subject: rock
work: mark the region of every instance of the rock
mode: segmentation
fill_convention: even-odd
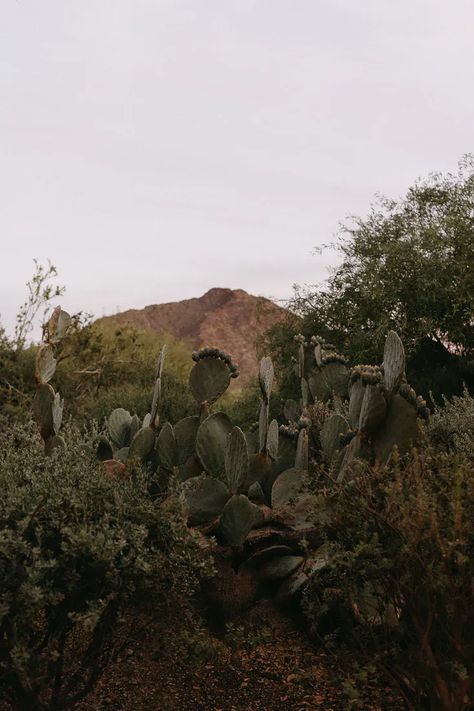
[[[126,468],[125,464],[116,460],[112,459],[110,460],[106,460],[102,462],[102,467],[104,474],[108,477],[112,479],[123,478],[126,472]]]

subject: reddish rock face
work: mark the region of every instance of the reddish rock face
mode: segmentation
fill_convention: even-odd
[[[190,349],[198,349],[202,347],[217,347],[231,354],[238,366],[241,374],[240,383],[247,381],[256,375],[258,362],[256,346],[257,338],[262,335],[272,326],[287,319],[291,314],[266,298],[253,296],[240,289],[213,288],[201,297],[170,303],[148,306],[140,310],[129,310],[100,320],[112,320],[119,324],[152,329],[158,332],[168,333],[190,345]]]

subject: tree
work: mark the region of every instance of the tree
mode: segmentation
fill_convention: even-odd
[[[432,389],[435,394],[461,393],[463,380],[472,390],[474,382],[474,156],[465,156],[460,163],[457,174],[433,174],[411,187],[404,198],[398,201],[380,197],[367,218],[353,217],[350,223],[342,226],[336,246],[343,259],[324,285],[296,293],[292,306],[305,317],[303,330],[327,336],[358,362],[378,362],[387,330],[394,329],[399,333],[407,349],[409,375],[422,392]]]

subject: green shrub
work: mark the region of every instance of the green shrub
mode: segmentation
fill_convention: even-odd
[[[35,349],[30,347],[16,352],[9,343],[0,339],[0,429],[6,427],[9,421],[16,421],[29,419],[35,389],[34,376],[34,369]]]
[[[314,575],[304,597],[303,607],[316,633],[335,645],[340,655],[345,649],[349,656],[377,667],[398,685],[410,709],[443,709],[447,711],[466,709],[473,700],[474,626],[474,607],[472,603],[474,571],[474,474],[472,464],[458,455],[440,453],[428,448],[422,454],[414,450],[409,461],[403,466],[396,460],[391,470],[363,469],[333,497],[335,513],[326,533],[335,546],[328,564]]]
[[[461,397],[454,396],[451,400],[444,399],[444,407],[436,407],[430,419],[429,430],[430,437],[435,446],[445,451],[455,451],[464,455],[474,462],[474,397],[465,389]]]
[[[66,433],[67,449],[55,451],[50,458],[45,458],[34,426],[13,429],[0,436],[0,695],[19,709],[69,709],[92,688],[110,656],[112,634],[125,612],[129,613],[134,604],[152,600],[155,610],[164,610],[167,602],[175,606],[194,589],[198,573],[207,563],[179,517],[159,506],[159,502],[150,498],[146,474],[140,472],[122,480],[108,478],[74,432]]]
[[[245,430],[249,429],[258,421],[261,399],[260,388],[256,379],[245,384],[241,389],[235,393],[231,390],[226,393],[219,403],[219,409],[227,414],[234,424]],[[283,408],[281,398],[278,391],[271,394],[270,401],[270,419],[281,417],[281,412]]]

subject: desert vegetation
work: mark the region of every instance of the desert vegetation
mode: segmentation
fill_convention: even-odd
[[[177,708],[328,708],[460,710],[473,708],[474,652],[474,474],[473,326],[474,322],[474,174],[467,158],[456,176],[434,176],[412,188],[401,203],[384,202],[365,220],[358,220],[342,239],[343,261],[326,284],[313,293],[298,293],[292,307],[302,317],[277,325],[258,346],[262,350],[257,381],[233,392],[228,387],[240,377],[238,364],[214,343],[189,355],[183,343],[144,330],[92,322],[83,314],[71,315],[55,304],[64,291],[55,285],[55,268],[37,265],[13,338],[3,332],[0,347],[0,702],[17,709],[130,708],[131,701],[107,700],[107,683],[129,646],[156,629],[169,640],[166,651],[157,646],[151,655],[169,659],[170,647],[194,653],[189,675],[179,682],[195,692]],[[250,649],[270,650],[268,665],[280,670],[281,662],[266,636],[278,620],[285,620],[290,663],[272,687],[244,696],[253,682],[251,668],[238,690],[232,684]],[[197,699],[196,681],[203,670],[225,658],[227,678],[220,672],[214,699]],[[29,344],[28,336],[35,317],[49,307],[40,344]],[[306,677],[291,654],[292,645],[302,655],[302,644],[314,663]],[[134,708],[150,708],[150,700],[136,692]],[[155,696],[154,708],[168,708],[174,702]],[[334,685],[321,680],[330,667]]]

